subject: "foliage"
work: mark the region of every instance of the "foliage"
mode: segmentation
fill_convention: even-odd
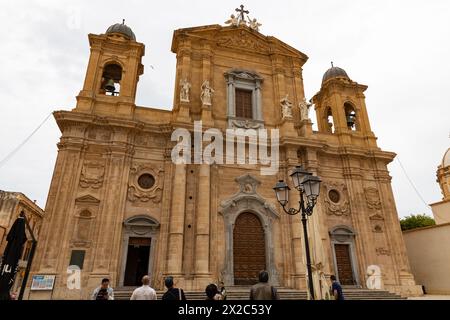
[[[424,214],[418,214],[416,215],[410,215],[400,219],[400,223],[402,231],[414,229],[429,226],[435,225],[435,222],[433,218]]]

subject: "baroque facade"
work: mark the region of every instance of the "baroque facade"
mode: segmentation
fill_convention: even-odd
[[[272,284],[305,291],[307,282],[302,229],[299,217],[284,214],[277,202],[272,188],[279,179],[289,180],[289,172],[299,164],[320,177],[323,181],[318,203],[308,223],[317,296],[321,297],[330,274],[336,274],[342,284],[366,287],[367,266],[380,266],[384,288],[407,295],[421,293],[411,274],[399,225],[387,164],[394,160],[395,154],[381,150],[371,129],[363,94],[367,87],[352,81],[342,68],[332,67],[325,73],[320,91],[312,98],[317,115],[318,131],[313,131],[304,94],[302,68],[309,57],[274,37],[261,34],[256,27],[234,22],[229,26],[211,25],[175,30],[171,50],[177,57],[175,86],[172,111],[135,105],[138,81],[144,70],[141,60],[144,54],[144,45],[138,42],[130,28],[123,24],[112,25],[104,35],[89,34],[90,56],[83,87],[73,110],[53,112],[62,135],[46,208],[46,214],[32,275],[57,275],[53,292],[30,291],[30,299],[85,299],[104,277],[110,278],[114,287],[137,286],[141,275],[149,273],[154,288],[163,289],[163,276],[173,275],[178,286],[188,290],[203,290],[208,283],[224,281],[226,286],[251,284],[260,269],[268,269]],[[261,175],[260,164],[174,164],[170,155],[176,142],[171,140],[172,132],[178,128],[194,131],[194,121],[202,120],[203,129],[216,128],[223,132],[228,128],[259,129],[280,129],[279,170],[273,175]],[[67,290],[67,267],[74,264],[81,268],[81,289]]]

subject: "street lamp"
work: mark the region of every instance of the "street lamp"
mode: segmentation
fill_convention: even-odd
[[[314,300],[314,290],[312,276],[311,262],[307,229],[307,216],[311,216],[319,194],[321,181],[319,177],[315,176],[310,172],[305,170],[300,166],[296,166],[290,176],[291,176],[295,189],[300,193],[299,209],[291,208],[285,209],[289,201],[289,187],[282,179],[275,185],[274,189],[278,201],[286,213],[290,215],[295,215],[301,212],[301,219],[303,226],[305,248],[307,263],[309,290],[311,299]]]

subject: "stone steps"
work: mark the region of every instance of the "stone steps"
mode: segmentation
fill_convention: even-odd
[[[385,290],[373,290],[354,288],[343,288],[344,294],[346,300],[394,300],[407,299]],[[303,290],[298,290],[287,288],[277,288],[277,290],[281,300],[307,300],[307,292]],[[249,295],[250,287],[229,287],[227,290],[227,300],[249,300]],[[116,300],[127,300],[130,298],[133,288],[117,288],[114,293]],[[201,291],[185,291],[186,300],[205,300],[205,293]],[[162,298],[164,291],[157,291],[158,300]]]

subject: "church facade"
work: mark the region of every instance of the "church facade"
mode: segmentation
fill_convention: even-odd
[[[303,87],[302,67],[309,57],[275,37],[262,35],[255,25],[232,22],[230,26],[211,25],[175,30],[171,50],[176,56],[176,77],[172,111],[135,105],[138,81],[144,70],[141,60],[146,50],[126,24],[112,25],[104,35],[89,34],[90,56],[84,83],[74,110],[53,112],[62,135],[58,147],[58,155],[49,192],[41,235],[31,275],[56,275],[53,291],[29,291],[29,299],[86,299],[104,277],[110,278],[113,288],[138,286],[142,275],[149,274],[154,288],[163,289],[164,276],[173,276],[177,285],[187,290],[203,290],[207,284],[223,281],[227,286],[252,284],[259,270],[268,269],[272,284],[283,287],[307,290],[306,262],[300,217],[285,214],[276,199],[273,187],[281,178],[291,185],[289,174],[299,164],[321,178],[322,184],[317,204],[308,223],[316,298],[324,297],[330,274],[336,274],[342,284],[365,288],[370,266],[379,266],[383,288],[406,295],[416,295],[421,293],[411,273],[400,228],[387,165],[396,154],[381,150],[371,129],[364,93],[367,87],[351,80],[343,69],[332,67],[325,73],[320,90],[312,99],[317,116],[318,131],[313,131]],[[277,129],[279,133],[279,149],[278,170],[273,174],[261,174],[261,164],[203,163],[173,163],[172,154],[177,141],[172,141],[173,131],[182,128],[194,134],[194,121],[202,121],[203,132],[213,127],[223,133],[228,129]],[[79,286],[67,286],[72,269],[68,266],[79,266]],[[291,206],[299,197],[291,191]]]

